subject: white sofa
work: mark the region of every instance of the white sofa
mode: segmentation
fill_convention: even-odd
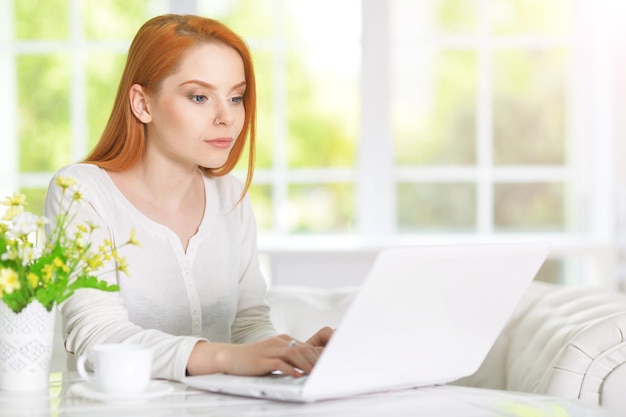
[[[626,411],[626,340],[626,295],[598,288],[572,287],[533,282],[526,293],[480,368],[475,374],[455,382],[460,385],[544,394],[575,400],[591,405],[598,404],[614,410]],[[278,330],[304,340],[323,325],[337,326],[357,287],[326,289],[297,286],[273,286],[268,295],[268,301],[272,309],[272,317]]]

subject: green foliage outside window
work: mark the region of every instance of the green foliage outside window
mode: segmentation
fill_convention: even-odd
[[[18,40],[43,40],[52,41],[69,39],[70,35],[70,23],[69,18],[70,2],[66,0],[7,0],[13,1],[15,38]]]
[[[86,80],[87,132],[86,143],[87,141],[87,149],[92,149],[97,143],[109,117],[112,109],[114,99],[117,92],[117,85],[120,79],[126,57],[124,53],[108,52],[95,52],[87,54],[86,71]]]
[[[502,51],[494,54],[494,88],[493,99],[494,107],[493,126],[494,148],[494,163],[500,165],[531,164],[563,164],[566,160],[566,84],[566,53],[562,50],[549,49],[534,51]]]
[[[57,55],[28,55],[17,57],[18,97],[18,123],[20,166],[21,172],[49,172],[71,161],[71,133],[69,100],[70,96],[71,70],[71,64],[68,54]]]

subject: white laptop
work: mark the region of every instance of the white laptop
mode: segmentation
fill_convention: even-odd
[[[287,401],[309,402],[398,389],[443,384],[474,373],[479,367],[512,313],[516,305],[548,255],[548,246],[541,243],[500,243],[492,244],[430,246],[386,249],[379,253],[370,271],[311,373],[301,378],[292,378],[281,375],[250,377],[219,374],[187,377],[182,381],[192,387],[215,392]]]

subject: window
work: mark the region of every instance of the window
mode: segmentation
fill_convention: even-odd
[[[0,54],[0,82],[6,94],[0,104],[0,135],[2,140],[0,193],[4,196],[19,189],[27,196],[31,211],[42,212],[45,193],[51,174],[64,165],[81,160],[95,143],[106,122],[116,90],[110,87],[118,82],[130,40],[140,25],[153,14],[165,12],[166,8],[155,7],[156,2],[147,0],[128,2],[112,1],[98,2],[55,0],[2,1],[0,13],[1,38],[2,46]]]
[[[617,111],[623,98],[624,46],[619,17],[626,13],[619,1],[543,0],[341,0],[260,0],[116,1],[23,0],[2,2],[0,13],[0,107],[0,195],[20,189],[28,195],[33,210],[41,206],[50,175],[61,166],[81,159],[97,140],[107,118],[128,45],[138,26],[151,16],[169,11],[198,13],[224,21],[245,37],[253,51],[259,86],[258,155],[252,197],[257,214],[261,249],[268,253],[283,250],[371,249],[386,245],[485,240],[549,239],[553,244],[553,255],[541,272],[541,279],[564,282],[615,282],[623,232],[619,217],[624,205],[614,167],[620,163],[616,139],[625,129],[618,124]]]

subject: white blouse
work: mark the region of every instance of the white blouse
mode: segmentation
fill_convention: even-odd
[[[93,345],[107,342],[138,343],[154,347],[153,377],[179,380],[185,375],[186,365],[192,349],[199,340],[231,343],[243,343],[261,340],[276,334],[269,317],[269,309],[265,301],[266,285],[259,266],[256,245],[256,223],[248,196],[238,203],[243,185],[232,176],[216,177],[205,176],[206,206],[202,221],[196,234],[190,239],[186,253],[178,236],[167,227],[151,220],[128,201],[104,170],[92,164],[74,164],[61,169],[52,180],[46,201],[45,216],[54,221],[59,208],[60,190],[55,184],[56,176],[71,177],[77,180],[84,194],[84,203],[78,208],[76,222],[98,224],[92,240],[94,246],[98,246],[106,239],[110,239],[128,263],[129,276],[107,268],[101,277],[120,286],[120,291],[112,293],[82,288],[60,306],[64,321],[66,350],[76,357],[84,353]],[[123,245],[130,237],[132,228],[141,246]]]

